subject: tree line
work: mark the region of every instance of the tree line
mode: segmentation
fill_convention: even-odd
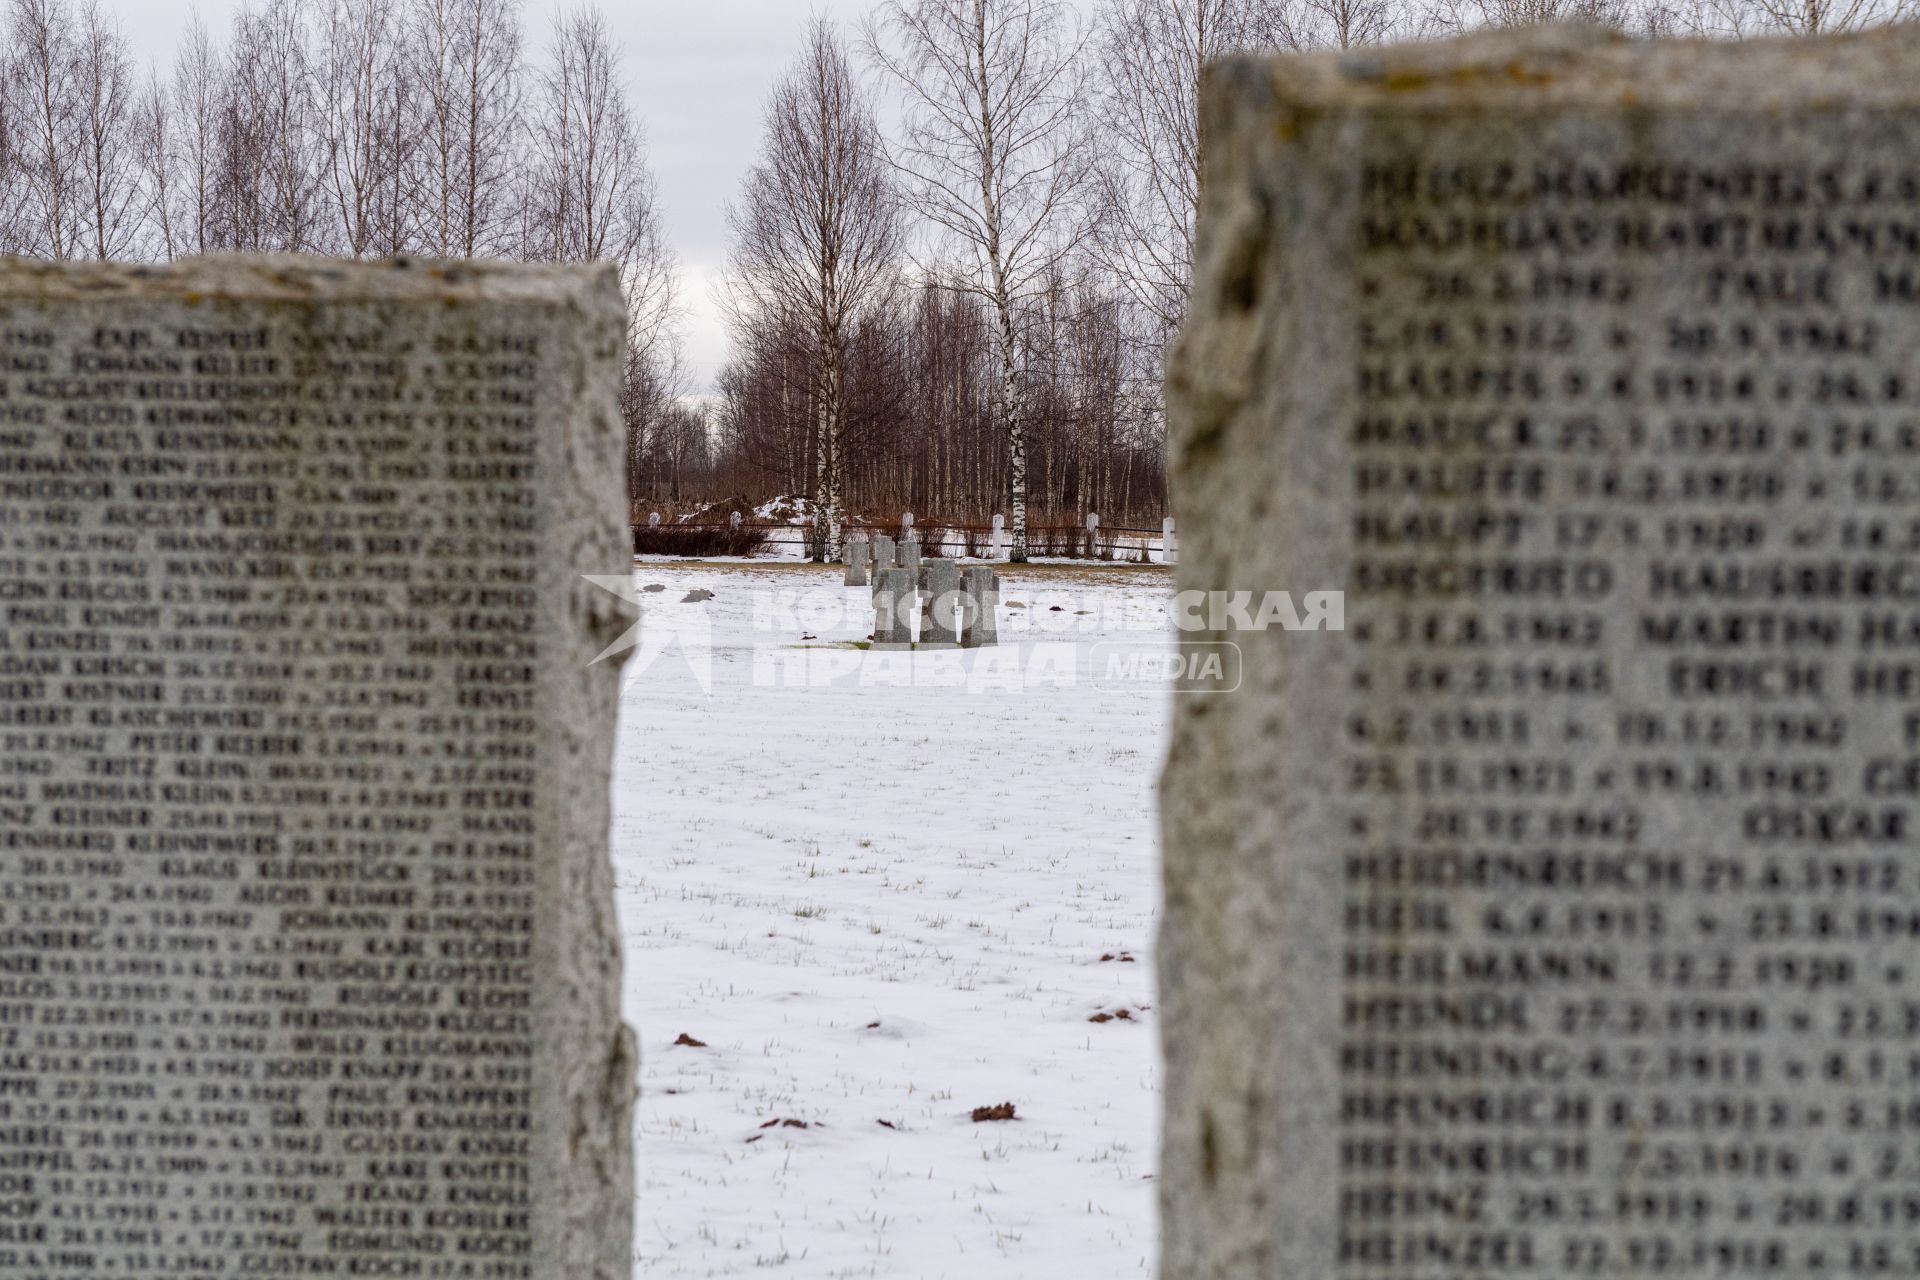
[[[733,348],[709,402],[686,396],[676,331],[676,278],[640,124],[624,95],[621,52],[595,10],[562,13],[531,57],[520,0],[252,0],[219,36],[193,21],[168,67],[144,67],[102,0],[0,0],[0,252],[56,259],[160,260],[217,250],[617,263],[628,296],[630,332],[622,401],[635,510],[736,492],[810,497],[817,555],[835,552],[847,515],[913,509],[928,519],[970,520],[1005,511],[1021,556],[1030,519],[1156,522],[1168,503],[1160,367],[1186,310],[1204,149],[1196,108],[1206,65],[1229,54],[1333,49],[1561,19],[1603,23],[1635,35],[1815,35],[1904,18],[1911,0],[884,0],[850,30],[816,19],[765,102],[761,145],[727,214],[732,246],[721,301]]]
[[[240,9],[221,39],[194,19],[168,68],[142,67],[128,38],[100,0],[5,0],[0,57],[0,252],[61,260],[102,259],[158,261],[212,251],[312,253],[357,258],[420,256],[618,264],[628,302],[629,326],[623,405],[630,439],[650,440],[679,403],[678,345],[673,331],[675,264],[665,239],[639,121],[626,102],[620,50],[597,11],[579,10],[556,19],[539,61],[529,61],[517,0],[266,0]]]
[[[1204,148],[1197,108],[1205,67],[1225,55],[1339,49],[1550,21],[1600,23],[1636,36],[1818,34],[1900,19],[1911,0],[1087,0],[882,0],[852,32],[815,19],[795,60],[766,99],[761,148],[729,212],[732,252],[722,300],[733,344],[710,427],[673,466],[674,483],[697,471],[704,488],[801,494],[813,500],[816,556],[835,554],[848,513],[910,510],[967,521],[1006,511],[1016,559],[1024,558],[1030,512],[1065,523],[1088,509],[1155,524],[1167,501],[1161,364],[1187,308]]]

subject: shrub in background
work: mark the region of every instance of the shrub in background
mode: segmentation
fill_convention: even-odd
[[[731,556],[747,557],[767,549],[769,531],[765,526],[743,525],[737,529],[724,525],[663,525],[659,527],[636,526],[632,528],[634,554],[686,557]]]

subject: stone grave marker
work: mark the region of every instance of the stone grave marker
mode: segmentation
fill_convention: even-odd
[[[851,587],[868,585],[867,567],[871,549],[869,543],[864,539],[848,541],[844,549],[845,567],[842,585]]]
[[[894,540],[888,535],[875,535],[872,540],[871,554],[875,571],[896,567],[897,554]]]
[[[908,527],[898,545],[898,557],[900,566],[914,575],[917,582],[921,563],[920,543],[917,532]]]
[[[922,611],[919,648],[952,648],[960,646],[960,624],[957,611],[960,588],[960,571],[957,563],[943,557],[926,560],[921,571]]]
[[[871,647],[876,650],[908,649],[912,647],[912,618],[915,602],[915,577],[911,570],[889,568],[877,571],[874,576],[873,597],[875,612],[874,636]]]
[[[619,1019],[620,949],[608,855],[608,787],[619,662],[593,660],[629,625],[616,597],[581,579],[629,566],[617,401],[625,316],[612,270],[212,257],[161,267],[0,263],[0,1204],[0,1274],[23,1277],[350,1276],[626,1277],[630,1272],[632,1041]]]
[[[973,566],[962,570],[962,610],[960,643],[965,649],[997,645],[997,615],[999,607],[999,577],[991,567]]]
[[[1169,378],[1182,590],[1249,594],[1182,639],[1238,644],[1245,664],[1238,689],[1179,694],[1163,794],[1166,908],[1160,959],[1168,1115],[1161,1177],[1164,1280],[1427,1280],[1471,1276],[1823,1277],[1912,1270],[1920,1169],[1912,1106],[1920,1080],[1920,710],[1920,442],[1920,32],[1898,28],[1816,41],[1642,43],[1566,28],[1218,67],[1207,95],[1208,166],[1193,309]],[[1297,606],[1309,591],[1344,591],[1343,629],[1314,628]]]

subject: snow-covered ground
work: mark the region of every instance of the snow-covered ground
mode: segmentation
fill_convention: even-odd
[[[1157,681],[1101,678],[1096,661],[1166,643],[1164,570],[1003,568],[1002,644],[994,650],[884,655],[835,645],[869,633],[868,593],[809,565],[638,565],[647,615],[644,645],[629,667],[615,780],[615,866],[626,947],[628,1016],[642,1037],[634,1273],[648,1277],[756,1276],[1078,1280],[1151,1274],[1159,1088],[1151,949],[1158,908],[1154,783],[1164,750],[1168,700]],[[974,1123],[972,1109],[1012,1102],[1016,1119]],[[712,600],[681,603],[695,587],[714,591]]]

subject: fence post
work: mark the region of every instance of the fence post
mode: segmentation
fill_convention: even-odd
[[[1002,555],[1005,517],[1001,514],[993,514],[992,519],[992,524],[990,544],[990,558],[994,560],[1000,559]]]
[[[1165,517],[1163,521],[1163,540],[1162,563],[1171,565],[1177,563],[1177,548],[1175,522],[1172,517]]]
[[[1098,532],[1100,525],[1100,519],[1097,513],[1088,512],[1086,519],[1086,554],[1089,559],[1097,558],[1098,550],[1097,546]]]

